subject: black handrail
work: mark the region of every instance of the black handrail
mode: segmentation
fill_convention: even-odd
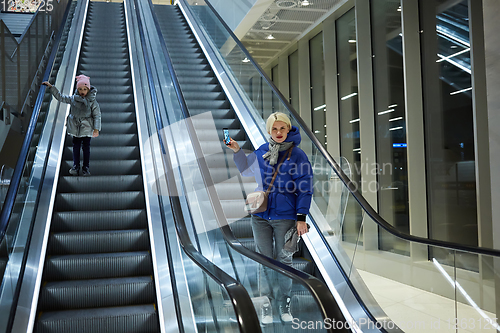
[[[166,173],[167,186],[177,232],[181,245],[187,256],[195,262],[199,267],[222,287],[225,289],[231,300],[238,324],[241,332],[261,332],[258,318],[251,299],[245,288],[241,284],[219,268],[201,254],[193,245],[188,234],[177,189],[175,178],[171,161],[160,134],[163,130],[163,121],[159,109],[159,105],[153,80],[150,65],[149,57],[145,48],[146,42],[142,25],[142,21],[137,2],[137,0],[135,0],[135,7],[141,40],[148,78],[149,86],[155,117],[157,130],[162,151],[162,158],[165,165]]]
[[[302,130],[316,146],[336,173],[368,215],[381,227],[395,236],[411,242],[415,242],[433,246],[446,248],[448,249],[500,257],[500,250],[481,247],[476,247],[450,242],[431,239],[407,234],[398,230],[390,224],[375,211],[358,190],[358,186],[351,181],[319,141],[299,115],[254,59],[248,51],[221,17],[210,3],[209,0],[205,0],[206,4],[231,36],[235,42],[245,54],[245,55],[256,68],[257,70],[302,128]]]
[[[243,246],[240,242],[234,235],[222,211],[222,207],[214,190],[214,183],[210,175],[208,166],[203,156],[201,146],[196,136],[195,130],[191,121],[186,121],[186,126],[191,140],[206,189],[208,189],[211,202],[216,218],[218,224],[224,238],[231,248],[243,255],[288,277],[300,283],[310,292],[319,308],[323,317],[345,322],[343,314],[327,286],[321,281],[315,277],[253,251]],[[184,98],[167,48],[164,40],[162,32],[151,1],[149,3],[159,38],[166,60],[183,114],[186,120],[190,120],[190,115]],[[349,330],[338,329],[332,328],[331,332],[349,332]]]
[[[26,133],[13,174],[0,215],[0,242],[3,241],[10,218],[21,180],[24,167],[27,158],[40,112],[46,88],[46,86],[42,85],[39,90],[37,97]],[[50,76],[57,52],[58,47],[63,31],[63,25],[65,24],[69,11],[71,0],[69,0],[57,35],[55,38],[52,50],[49,58],[47,62],[47,67],[44,73],[42,81],[47,81]]]

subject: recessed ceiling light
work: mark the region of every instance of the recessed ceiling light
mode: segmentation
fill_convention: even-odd
[[[302,6],[309,6],[310,4],[311,3],[307,0],[303,0],[301,3]]]
[[[242,60],[243,63],[247,63],[251,61],[246,57]]]
[[[271,34],[270,34],[265,38],[269,40],[275,39],[275,37]]]

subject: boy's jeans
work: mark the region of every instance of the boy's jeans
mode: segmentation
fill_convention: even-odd
[[[292,262],[292,256],[283,256],[282,251],[285,241],[285,233],[296,224],[295,220],[286,219],[274,220],[266,220],[252,214],[252,228],[257,252],[266,256],[273,258],[285,264],[290,266]],[[273,287],[278,281],[280,289],[278,295],[279,300],[290,295],[293,280],[280,273],[277,280],[273,270],[265,266],[261,266],[259,273],[259,281],[260,291],[262,296],[267,296],[273,300]],[[273,238],[274,240],[274,256],[273,253]]]
[[[73,137],[73,158],[74,166],[76,166],[79,170],[80,164],[80,147],[82,147],[83,153],[83,167],[85,168],[89,168],[90,152],[90,145],[91,137]]]

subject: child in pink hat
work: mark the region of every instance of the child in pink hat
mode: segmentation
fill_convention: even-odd
[[[67,133],[73,137],[73,166],[69,171],[70,174],[75,176],[79,175],[80,169],[80,147],[83,151],[83,159],[82,176],[90,176],[89,164],[90,156],[90,142],[92,137],[97,137],[101,128],[101,113],[99,105],[96,100],[97,89],[90,85],[90,77],[83,75],[76,76],[76,88],[75,92],[72,96],[62,95],[57,88],[46,81],[41,83],[49,87],[48,90],[59,102],[67,103],[71,105],[69,114],[66,121]]]

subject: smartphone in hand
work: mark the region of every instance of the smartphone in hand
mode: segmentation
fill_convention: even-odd
[[[226,145],[229,145],[231,141],[230,139],[229,132],[228,128],[223,128],[223,132],[224,142]]]

